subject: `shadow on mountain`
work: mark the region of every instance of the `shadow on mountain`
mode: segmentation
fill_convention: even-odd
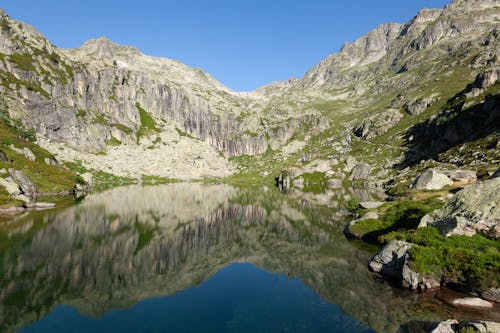
[[[454,147],[483,138],[500,131],[500,95],[487,96],[484,102],[470,107],[465,107],[465,96],[459,95],[448,101],[449,109],[429,119],[410,128],[406,134],[405,138],[408,143],[409,149],[399,167],[403,168],[417,164],[422,160],[430,159],[439,160],[439,155]]]

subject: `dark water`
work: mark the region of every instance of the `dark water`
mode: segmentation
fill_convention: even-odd
[[[320,194],[293,192],[283,194],[273,188],[237,188],[226,185],[173,184],[153,187],[134,186],[119,188],[89,196],[77,205],[59,210],[31,213],[0,224],[0,332],[373,332],[392,332],[417,326],[420,321],[435,321],[452,317],[465,318],[472,315],[459,313],[443,304],[431,294],[413,294],[390,286],[368,273],[367,262],[374,253],[346,240],[342,233],[345,220],[340,203],[353,193],[349,190]],[[370,193],[357,191],[355,195],[369,200]]]

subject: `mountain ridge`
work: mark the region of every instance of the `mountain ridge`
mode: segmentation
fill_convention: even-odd
[[[201,70],[189,67],[175,60],[144,55],[135,47],[118,45],[104,37],[92,39],[75,49],[57,49],[35,29],[11,19],[2,10],[0,42],[3,107],[11,119],[17,119],[27,128],[35,131],[39,144],[64,162],[78,162],[90,170],[100,170],[123,176],[139,178],[145,175],[185,179],[228,176],[232,174],[249,175],[254,179],[275,177],[283,168],[307,166],[309,162],[335,156],[346,166],[347,156],[352,154],[358,163],[366,159],[360,152],[373,147],[384,150],[384,161],[375,161],[372,170],[383,169],[379,173],[367,176],[375,181],[385,179],[403,159],[400,151],[409,149],[402,132],[444,110],[445,104],[488,68],[499,66],[497,54],[498,44],[496,24],[500,19],[500,6],[493,0],[476,0],[472,2],[454,1],[442,9],[423,9],[406,24],[393,23],[383,24],[351,43],[344,44],[340,51],[329,56],[308,71],[302,78],[272,83],[250,92],[235,92]],[[350,170],[332,166],[328,177],[346,179]],[[361,142],[356,135],[358,126],[363,126]],[[133,161],[142,155],[144,167]],[[186,173],[180,172],[194,167],[196,171]],[[485,95],[484,91],[476,97],[476,102]],[[405,110],[418,110],[414,115]],[[437,83],[436,77],[447,84]],[[177,167],[172,159],[180,161]]]

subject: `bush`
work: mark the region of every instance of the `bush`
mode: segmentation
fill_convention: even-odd
[[[355,214],[359,213],[361,211],[360,202],[358,198],[357,197],[353,197],[346,202],[345,203],[345,207],[350,213]]]
[[[400,233],[395,232],[384,236],[385,240],[400,239],[416,244],[410,251],[410,266],[417,271],[442,279],[446,282],[467,286],[470,290],[481,290],[500,287],[500,240],[493,240],[477,235],[471,237],[465,236],[453,236],[445,237],[436,229],[432,227],[426,227]]]

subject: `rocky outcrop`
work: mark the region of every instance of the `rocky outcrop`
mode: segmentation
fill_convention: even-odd
[[[0,162],[7,162],[9,161],[7,156],[4,151],[0,150]]]
[[[498,83],[500,79],[500,68],[493,68],[495,69],[490,69],[482,73],[478,74],[475,80],[470,84],[466,88],[463,93],[467,96],[473,98],[478,96],[483,93],[485,89]]]
[[[446,186],[454,184],[447,176],[440,172],[431,168],[430,170],[427,170],[415,179],[415,181],[412,186],[415,190],[439,190]]]
[[[403,268],[406,264],[409,255],[408,252],[413,245],[409,243],[401,241],[391,241],[376,255],[372,259],[369,264],[369,268],[373,271],[387,277],[401,281],[403,277]]]
[[[404,106],[406,112],[412,115],[418,115],[424,112],[435,100],[436,99],[430,96],[424,98],[418,99],[411,103],[405,105],[405,108]]]
[[[390,242],[378,253],[373,257],[369,264],[369,268],[373,271],[385,277],[396,281],[401,282],[402,286],[413,290],[418,289],[423,291],[436,289],[440,287],[440,281],[433,278],[428,278],[410,268],[409,264],[410,256],[409,251],[413,244],[407,242],[395,240]]]
[[[354,180],[367,179],[370,174],[371,170],[371,166],[366,163],[362,162],[355,165],[351,172],[350,177],[349,179]]]
[[[403,116],[398,110],[394,109],[389,109],[381,113],[373,115],[364,120],[361,124],[354,128],[353,133],[357,136],[366,139],[371,139],[385,133],[399,122]]]
[[[22,193],[26,196],[30,198],[33,198],[37,196],[38,192],[36,186],[30,178],[23,172],[19,170],[13,169],[9,169],[9,172],[10,176],[13,180],[19,187]]]
[[[495,333],[500,332],[500,323],[488,321],[472,321],[460,322],[454,319],[443,321],[438,324],[437,327],[432,330],[431,333],[451,333],[470,332],[491,333]]]
[[[418,227],[423,227],[430,226],[435,227],[444,235],[464,235],[471,236],[475,234],[479,234],[496,239],[500,237],[500,178],[494,178],[469,186],[455,194],[451,200],[442,208],[432,212],[423,217]]]

